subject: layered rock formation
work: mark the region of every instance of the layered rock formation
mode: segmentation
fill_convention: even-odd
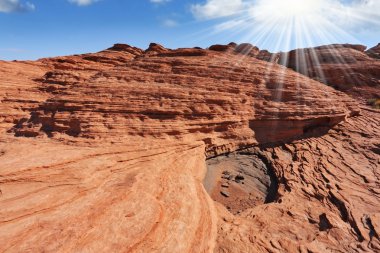
[[[329,250],[352,251],[379,250],[379,146],[379,114],[340,92],[280,65],[256,59],[274,59],[270,53],[245,44],[215,45],[206,50],[199,48],[170,50],[153,43],[146,51],[126,45],[117,44],[110,48],[97,53],[45,59],[34,62],[0,62],[0,82],[7,88],[0,91],[0,129],[1,133],[0,160],[0,251],[11,252],[276,252],[316,252]],[[250,201],[250,194],[242,194],[238,199],[244,204],[228,201],[214,202],[203,185],[207,170],[205,159],[247,148],[243,155],[256,157],[252,169],[260,165],[262,172],[255,173],[245,170],[252,178],[246,184],[252,192],[257,181],[270,188],[268,178],[262,181],[267,167],[276,183],[275,192],[262,188],[255,196],[258,201]],[[228,213],[227,204],[233,207]]]
[[[261,50],[249,43],[245,43],[238,45],[231,43],[228,45],[213,45],[209,49],[215,51],[224,51],[240,53],[246,57],[252,57],[261,60],[280,64],[313,79],[326,84],[353,96],[362,98],[364,100],[379,98],[380,76],[380,44],[366,51],[366,46],[361,45],[341,44],[335,44],[310,48],[298,49],[288,52],[272,53],[266,50]]]
[[[380,160],[380,137],[379,112],[374,112],[363,110],[363,116],[349,119],[330,130],[328,134],[321,137],[298,141],[263,150],[254,149],[247,152],[261,155],[274,172],[279,181],[279,187],[275,203],[257,206],[243,211],[239,216],[232,215],[223,208],[219,219],[217,252],[380,252],[379,224],[380,218],[379,198]]]
[[[378,45],[370,49],[366,52],[367,54],[368,55],[373,58],[380,59],[380,42]]]
[[[39,83],[38,90],[48,98],[30,111],[30,116],[13,119],[16,123],[11,130],[17,136],[33,137],[40,135],[56,136],[65,135],[76,137],[113,139],[150,137],[166,139],[199,140],[206,144],[208,152],[214,155],[257,143],[269,143],[300,137],[308,133],[318,134],[318,131],[337,124],[345,118],[358,113],[358,109],[353,100],[332,89],[279,66],[250,59],[245,61],[239,53],[223,53],[200,49],[189,49],[169,50],[153,43],[146,52],[130,47],[123,48],[119,45],[100,53],[40,60],[40,64],[46,65],[47,73],[33,80]],[[20,108],[24,111],[29,108]]]
[[[362,97],[369,99],[379,97],[380,77],[379,45],[367,51],[365,46],[359,45],[350,45],[346,44],[342,45],[331,45],[312,48],[294,50],[287,53],[282,53],[278,62],[302,74],[357,97]]]

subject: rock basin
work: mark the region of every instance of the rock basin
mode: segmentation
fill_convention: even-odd
[[[208,170],[204,182],[205,188],[212,198],[216,201],[222,204],[233,214],[238,214],[247,209],[260,205],[271,202],[275,200],[278,186],[277,178],[275,177],[271,167],[265,161],[255,150],[249,150],[247,149],[216,157],[207,160],[207,166]]]

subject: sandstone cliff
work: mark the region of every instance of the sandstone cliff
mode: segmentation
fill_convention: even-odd
[[[299,49],[286,53],[282,53],[278,62],[302,74],[357,97],[363,97],[368,99],[372,98],[379,97],[380,79],[380,62],[378,57],[379,47],[375,47],[367,51],[365,46],[343,44],[345,45],[332,45],[303,49]]]
[[[171,50],[154,43],[146,51],[126,45],[117,44],[108,49],[97,53],[43,59],[33,62],[0,62],[0,81],[4,87],[0,92],[0,251],[13,252],[276,252],[374,251],[380,250],[379,238],[380,224],[379,186],[380,142],[379,112],[335,89],[271,61],[273,55],[246,44],[215,45],[207,49],[196,48]],[[266,170],[252,176],[267,185],[260,177],[269,172],[273,183],[271,194],[262,189],[261,201],[251,201],[242,192],[240,198],[227,194],[215,196],[206,191],[206,159],[238,151],[255,156]],[[362,78],[378,78],[377,60],[359,48],[344,45],[336,49],[336,54],[344,53],[344,57],[356,59],[354,65],[339,65],[343,73],[359,71],[358,61],[372,62],[375,67]],[[333,86],[341,87],[342,83],[331,79]],[[236,180],[236,189],[247,190]],[[222,199],[229,198],[232,210]],[[258,183],[245,184],[254,189]]]

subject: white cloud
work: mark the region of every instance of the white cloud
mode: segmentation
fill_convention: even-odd
[[[179,25],[178,22],[172,19],[165,19],[162,23],[163,26],[171,28],[173,27],[177,27]]]
[[[92,4],[100,0],[69,0],[69,2],[76,4],[79,6],[87,6]]]
[[[380,0],[357,0],[353,2],[352,6],[346,6],[345,11],[349,12],[349,14],[345,17],[348,18],[352,16],[356,24],[371,23],[380,27]]]
[[[33,11],[35,8],[34,4],[27,2],[23,3],[18,0],[0,0],[0,12],[10,13],[11,12],[24,12]]]
[[[191,10],[195,18],[200,19],[211,19],[235,16],[241,19],[242,18],[257,20],[265,20],[269,21],[274,19],[289,18],[295,17],[296,15],[305,17],[311,15],[313,19],[318,15],[323,19],[327,19],[334,23],[343,23],[353,25],[357,24],[370,23],[380,25],[380,0],[206,0],[204,3],[191,5]]]
[[[191,10],[194,16],[198,19],[211,19],[225,17],[235,15],[242,12],[247,6],[247,3],[242,0],[208,0],[202,4],[195,4],[191,6]]]

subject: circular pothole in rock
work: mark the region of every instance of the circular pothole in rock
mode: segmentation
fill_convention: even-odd
[[[278,187],[278,183],[271,170],[260,157],[253,152],[245,151],[240,151],[206,160],[208,170],[204,182],[205,188],[212,198],[214,200],[224,205],[232,214],[238,214],[247,209],[273,201],[276,195]]]

